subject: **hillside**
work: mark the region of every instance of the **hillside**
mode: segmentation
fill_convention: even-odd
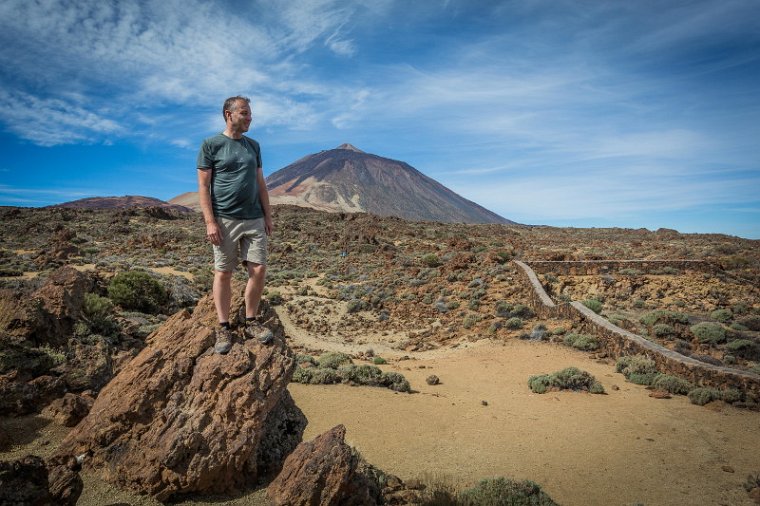
[[[271,198],[274,202],[292,204],[335,212],[365,212],[380,216],[394,216],[412,220],[435,221],[449,223],[514,223],[462,197],[404,162],[393,160],[364,152],[349,144],[344,144],[336,148],[307,156],[270,175],[267,180]]]

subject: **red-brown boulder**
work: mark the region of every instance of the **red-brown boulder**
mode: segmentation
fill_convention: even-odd
[[[216,315],[212,298],[209,294],[201,300],[191,315],[187,310],[175,314],[152,335],[147,345],[99,394],[89,414],[62,442],[59,451],[65,454],[87,454],[83,464],[111,483],[143,493],[151,494],[163,502],[174,495],[192,492],[232,493],[256,482],[259,478],[278,470],[285,456],[300,442],[307,420],[294,404],[286,388],[295,367],[293,352],[284,344],[283,330],[270,308],[263,302],[266,323],[276,336],[274,342],[266,347],[255,340],[242,341],[241,329],[236,330],[236,340],[230,352],[224,356],[213,352]],[[243,284],[235,283],[232,315],[243,303]]]
[[[344,441],[346,429],[343,425],[339,425],[309,442],[302,442],[286,460],[280,473],[267,488],[267,494],[276,506],[370,506],[382,503],[381,487],[372,467],[366,464],[360,456]]]

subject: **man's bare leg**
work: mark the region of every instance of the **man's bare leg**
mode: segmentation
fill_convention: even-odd
[[[213,296],[219,322],[222,323],[229,322],[229,317],[231,305],[232,290],[231,289],[232,272],[214,271]]]
[[[264,287],[266,269],[265,265],[248,262],[246,263],[249,277],[245,290],[245,306],[246,318],[251,318],[257,315]]]

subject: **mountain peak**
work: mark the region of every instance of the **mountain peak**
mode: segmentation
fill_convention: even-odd
[[[462,197],[405,163],[366,153],[347,143],[337,148],[306,156],[290,165],[271,174],[266,180],[271,203],[300,205],[333,212],[365,212],[381,216],[395,216],[407,219],[447,222],[482,223],[511,223],[505,219]]]
[[[345,144],[342,144],[335,149],[338,149],[347,150],[359,153],[364,153],[363,151],[348,143],[343,143]]]

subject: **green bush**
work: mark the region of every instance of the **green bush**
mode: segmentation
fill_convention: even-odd
[[[689,320],[687,315],[681,313],[665,310],[655,310],[644,315],[640,318],[640,322],[648,326],[652,326],[658,323],[681,324],[688,324]]]
[[[384,386],[398,392],[411,392],[411,388],[409,383],[402,374],[390,371],[388,372],[383,372],[380,378],[380,382],[381,386]]]
[[[90,331],[89,333],[97,333],[105,335],[110,335],[118,331],[118,325],[113,318],[113,303],[109,298],[100,296],[92,293],[87,293],[84,298],[83,311],[83,315],[86,321]]]
[[[624,375],[627,379],[633,383],[643,385],[650,385],[658,374],[655,362],[644,355],[632,355],[630,356],[624,356],[619,358],[616,363],[616,370]]]
[[[651,386],[657,389],[662,390],[678,395],[686,395],[695,387],[691,383],[684,379],[676,376],[665,374],[658,374],[651,383]]]
[[[596,299],[588,299],[584,301],[583,300],[583,305],[584,305],[595,313],[599,314],[602,310],[603,306],[602,302]]]
[[[723,401],[732,404],[736,402],[744,401],[744,395],[739,389],[730,388],[725,390],[721,391],[721,397]]]
[[[599,349],[600,345],[598,339],[593,336],[585,334],[569,333],[564,338],[564,344],[583,351],[593,351]]]
[[[737,322],[741,325],[752,331],[760,331],[760,315],[749,315],[751,316],[746,316],[738,319]]]
[[[739,339],[729,342],[725,347],[727,351],[734,355],[750,360],[760,360],[760,344],[754,341],[747,339]]]
[[[332,384],[341,382],[341,378],[335,370],[327,368],[309,367],[303,368],[299,366],[293,373],[292,380],[294,382],[306,384]]]
[[[533,392],[541,394],[552,388],[575,390],[586,390],[591,393],[598,394],[604,393],[603,386],[589,373],[574,367],[569,367],[555,373],[531,376],[528,381],[528,385]]]
[[[373,363],[376,365],[380,365],[387,364],[387,362],[384,358],[380,357],[374,357],[373,359]]]
[[[273,306],[280,305],[282,304],[284,300],[280,292],[274,290],[270,292],[269,292],[266,297],[268,302]]]
[[[351,363],[351,358],[347,355],[343,353],[337,352],[327,352],[320,356],[317,362],[320,368],[338,369],[341,366]]]
[[[719,391],[713,388],[698,387],[692,390],[688,394],[688,398],[692,404],[696,404],[701,406],[713,401],[721,399],[721,395]]]
[[[702,344],[717,344],[726,341],[726,333],[724,328],[719,324],[711,322],[703,322],[692,326],[691,325],[690,330]]]
[[[127,271],[116,274],[108,286],[108,297],[116,304],[124,309],[141,311],[147,313],[157,313],[168,301],[168,295],[166,289],[148,273],[140,271]]]
[[[513,329],[513,330],[522,328],[523,326],[523,320],[519,317],[510,317],[505,323],[505,327],[509,329]]]
[[[710,313],[710,319],[723,323],[730,321],[733,317],[733,312],[729,309],[716,309]]]
[[[652,329],[653,333],[656,337],[663,338],[673,337],[676,333],[674,328],[670,325],[666,323],[659,323],[654,325]]]
[[[467,315],[463,320],[462,326],[466,329],[470,329],[475,326],[476,323],[480,320],[479,316],[475,315]]]
[[[464,506],[501,506],[505,505],[512,506],[558,506],[543,490],[539,485],[529,480],[517,481],[499,477],[481,480],[477,485],[460,493],[456,504]]]
[[[430,253],[432,254],[427,254],[422,257],[422,263],[426,266],[430,268],[434,268],[440,266],[441,262],[437,255]]]
[[[499,301],[496,305],[496,316],[503,318],[519,317],[524,318],[529,318],[534,315],[533,311],[528,307],[522,304],[512,304],[505,301]]]

